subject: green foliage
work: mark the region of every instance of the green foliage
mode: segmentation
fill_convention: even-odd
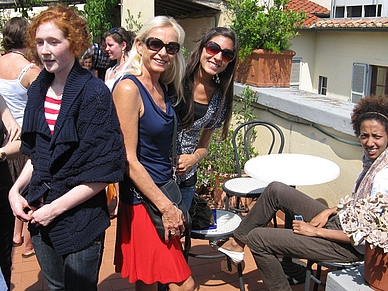
[[[141,12],[138,13],[137,18],[137,19],[131,14],[129,9],[127,9],[128,17],[129,18],[125,18],[126,26],[125,28],[128,30],[133,32],[136,33],[142,28],[143,24],[140,22]]]
[[[29,18],[28,11],[32,11],[34,6],[42,6],[44,5],[42,0],[29,0],[27,1],[15,1],[13,7],[15,12],[17,12],[21,13],[22,16],[26,18]]]
[[[117,4],[118,0],[87,0],[84,8],[87,15],[87,22],[89,29],[92,34],[94,41],[96,37],[103,37],[103,33],[107,31],[114,26],[113,18],[111,12]]]
[[[214,132],[208,150],[207,156],[198,164],[197,171],[197,188],[202,185],[211,187],[216,190],[215,173],[230,174],[237,174],[237,168],[232,140],[234,130],[229,129],[227,138],[222,141],[218,138],[221,135],[222,127]],[[235,121],[235,125],[237,126],[250,120],[256,119],[256,116],[253,112],[252,102],[256,100],[256,92],[246,86],[239,99],[239,103],[235,102],[234,104],[233,115]],[[240,165],[242,168],[248,159],[245,155],[243,139],[243,132],[240,131],[236,139],[237,149],[240,160]],[[253,132],[248,139],[249,145],[255,138],[255,132]],[[254,156],[258,155],[254,151],[254,147],[249,146],[249,152]]]
[[[300,28],[303,22],[306,17],[304,11],[300,12],[295,12],[285,7],[289,0],[275,0],[272,6],[265,5],[259,6],[257,0],[230,0],[230,5],[229,9],[234,16],[231,27],[235,32],[240,44],[239,54],[242,61],[256,49],[263,49],[272,50],[276,52],[289,49],[291,45],[290,40],[298,34],[297,29]]]
[[[1,10],[0,11],[0,42],[2,41],[3,31],[3,29],[6,23],[10,18],[10,11],[8,10],[3,9]],[[1,46],[1,50],[3,51],[4,50]]]

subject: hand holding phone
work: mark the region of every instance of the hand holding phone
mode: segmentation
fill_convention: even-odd
[[[301,215],[294,215],[294,218],[295,220],[304,221],[303,216]]]

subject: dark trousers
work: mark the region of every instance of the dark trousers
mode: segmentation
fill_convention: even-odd
[[[8,195],[9,189],[2,189],[0,192],[0,246],[0,262],[1,270],[7,285],[10,289],[11,267],[12,263],[11,262],[14,223],[15,219],[12,212],[8,199]]]
[[[311,259],[321,261],[346,262],[356,261],[362,259],[363,255],[359,254],[350,244],[339,243],[316,237],[310,237],[293,233],[293,229],[273,228],[266,227],[275,213],[280,210],[291,215],[303,215],[305,221],[308,222],[319,213],[328,207],[297,190],[284,184],[277,182],[272,182],[265,190],[234,233],[235,238],[248,245],[253,255],[266,287],[270,290],[291,290],[280,263],[276,255],[281,255],[296,258]],[[328,222],[324,227],[328,229],[342,230],[337,214],[330,217]]]

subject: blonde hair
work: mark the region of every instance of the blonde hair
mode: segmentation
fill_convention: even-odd
[[[166,16],[156,16],[145,23],[136,36],[131,49],[129,55],[128,63],[130,63],[129,69],[122,71],[121,75],[130,74],[137,76],[141,75],[142,71],[142,57],[138,54],[136,46],[136,41],[138,40],[142,42],[144,38],[146,38],[151,30],[158,27],[169,27],[173,28],[177,35],[178,42],[182,47],[185,37],[185,33],[182,27],[178,24],[174,18]],[[177,93],[177,100],[178,104],[183,97],[183,90],[182,81],[184,73],[185,65],[183,54],[181,49],[180,49],[173,61],[171,68],[162,73],[160,77],[160,82],[165,85],[173,83],[176,89]]]

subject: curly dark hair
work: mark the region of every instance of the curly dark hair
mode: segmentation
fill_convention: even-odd
[[[361,99],[359,103],[355,107],[352,114],[351,119],[351,123],[355,132],[356,136],[360,137],[360,131],[361,123],[365,120],[370,120],[372,119],[377,120],[384,126],[388,136],[388,95],[380,95],[378,96],[371,96]]]
[[[23,17],[14,17],[7,21],[4,27],[3,32],[3,36],[2,45],[7,52],[13,49],[22,49],[26,47],[26,41],[28,24],[28,20]]]

